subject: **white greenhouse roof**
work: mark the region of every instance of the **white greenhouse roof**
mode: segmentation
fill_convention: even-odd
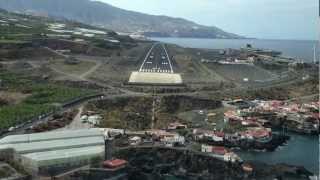
[[[87,147],[100,145],[104,145],[104,140],[103,136],[99,136],[101,137],[93,137],[75,138],[67,139],[42,141],[38,142],[23,143],[13,144],[0,145],[0,149],[13,148],[17,153],[22,154],[37,152],[51,151],[53,150],[70,149],[74,148]]]
[[[105,142],[103,133],[98,129],[85,129],[81,130],[72,130],[58,131],[42,133],[23,135],[15,135],[6,137],[0,140],[0,150],[10,148],[14,149],[16,153],[20,155],[24,162],[27,162],[28,166],[32,164],[38,166],[46,166],[63,164],[66,162],[78,162],[84,160],[89,160],[96,157],[103,157],[105,149]]]
[[[90,147],[77,148],[62,150],[50,151],[24,154],[23,157],[34,161],[40,166],[46,165],[59,164],[59,163],[67,160],[70,161],[77,161],[80,159],[87,159],[97,155],[104,155],[104,146],[92,146]]]
[[[71,130],[59,131],[40,133],[29,134],[17,135],[13,135],[5,137],[0,140],[0,145],[9,144],[14,144],[30,142],[45,141],[56,140],[63,139],[78,138],[87,137],[102,136],[102,132],[97,129],[83,129],[81,130]]]

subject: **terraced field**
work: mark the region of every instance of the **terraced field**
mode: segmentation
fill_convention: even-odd
[[[28,94],[28,96],[16,104],[12,104],[1,106],[0,104],[0,129],[6,129],[17,124],[20,124],[38,116],[60,108],[63,103],[67,102],[80,97],[92,94],[95,92],[85,90],[52,84],[46,83],[37,83],[26,77],[19,75],[7,72],[0,73],[1,84],[1,88],[7,92],[19,93],[24,94]]]

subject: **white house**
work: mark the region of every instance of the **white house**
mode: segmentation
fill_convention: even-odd
[[[162,140],[161,138],[161,142],[162,142],[166,145],[164,146],[173,147],[175,145],[184,145],[185,143],[185,138],[183,136],[177,135],[173,135],[175,136],[165,136]]]
[[[142,138],[138,136],[134,136],[134,137],[129,138],[129,141],[130,145],[135,146],[140,145],[142,142]]]

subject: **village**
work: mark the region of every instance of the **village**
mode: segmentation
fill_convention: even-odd
[[[318,108],[320,102],[298,103],[275,100],[269,101],[258,100],[248,101],[239,99],[222,102],[228,110],[223,114],[225,118],[212,122],[215,113],[209,113],[205,114],[206,110],[196,110],[197,113],[206,117],[203,121],[211,121],[207,127],[195,128],[186,124],[178,122],[169,123],[166,128],[137,131],[123,129],[99,128],[102,116],[91,111],[84,113],[81,117],[82,123],[88,123],[92,127],[98,128],[102,131],[106,139],[112,139],[112,149],[120,149],[144,147],[154,147],[159,148],[163,147],[177,149],[185,149],[200,152],[206,155],[217,158],[223,161],[233,163],[241,163],[244,161],[233,151],[236,149],[266,151],[274,151],[280,146],[284,146],[290,138],[288,132],[298,133],[308,136],[319,135],[319,115]],[[244,171],[252,172],[253,170],[249,163],[244,163],[242,167]],[[124,160],[114,158],[107,162],[107,164],[119,162],[124,162]],[[124,164],[121,163],[112,168],[118,168]]]
[[[0,10],[0,27],[3,32],[1,41],[0,64],[0,179],[113,179],[268,179],[272,180],[293,179],[309,179],[318,173],[319,163],[314,160],[318,158],[319,112],[319,62],[316,57],[316,46],[311,42],[309,49],[314,58],[289,56],[285,50],[276,46],[262,47],[252,39],[240,42],[239,46],[215,47],[216,42],[210,42],[210,48],[188,47],[169,42],[147,39],[140,33],[128,34],[67,20],[18,14]]]

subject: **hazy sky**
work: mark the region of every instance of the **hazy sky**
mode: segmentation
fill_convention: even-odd
[[[204,25],[213,25],[227,31],[250,37],[274,39],[319,39],[319,19],[318,14],[319,4],[319,0],[100,0],[121,8],[156,15],[164,15],[176,17],[180,17],[188,19]]]

